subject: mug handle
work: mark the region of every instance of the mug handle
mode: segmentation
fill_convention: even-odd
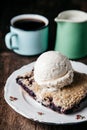
[[[5,39],[5,43],[7,47],[7,48],[12,50],[13,49],[18,49],[17,38],[17,34],[13,34],[10,32],[6,34]]]

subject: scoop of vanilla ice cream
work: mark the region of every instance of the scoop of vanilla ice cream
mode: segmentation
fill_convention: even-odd
[[[35,81],[39,84],[38,85],[51,88],[53,87],[57,89],[61,88],[67,85],[72,83],[73,79],[73,69],[71,64],[68,58],[60,53],[61,52],[55,51],[47,51],[40,55],[35,63],[34,68],[34,77]]]

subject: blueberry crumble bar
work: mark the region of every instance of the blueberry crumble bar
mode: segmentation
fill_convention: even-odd
[[[85,74],[80,73],[78,72],[74,72],[74,78],[73,82],[69,85],[58,90],[51,91],[50,88],[44,89],[44,87],[41,87],[35,82],[34,77],[34,70],[32,70],[32,71],[23,75],[17,77],[16,80],[17,84],[19,84],[25,92],[27,92],[32,98],[33,96],[33,99],[40,103],[46,107],[47,107],[53,110],[54,111],[61,113],[65,113],[65,114],[73,112],[81,109],[85,106],[86,106],[87,102],[87,75]]]

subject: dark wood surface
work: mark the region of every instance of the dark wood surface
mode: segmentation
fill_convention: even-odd
[[[55,41],[55,34],[56,26],[54,22],[54,19],[60,11],[70,9],[78,9],[82,10],[87,11],[87,4],[86,0],[81,1],[77,0],[70,0],[72,1],[67,0],[67,2],[64,0],[54,0],[56,1],[50,0],[50,2],[49,2],[46,0],[43,1],[39,0],[29,0],[29,2],[25,0],[17,0],[13,1],[7,0],[8,1],[3,1],[1,5],[0,6],[1,11],[0,12],[0,130],[68,130],[75,130],[80,129],[84,130],[87,129],[87,122],[82,123],[78,124],[66,125],[51,125],[38,123],[27,119],[13,110],[6,102],[4,99],[4,87],[7,79],[10,75],[10,74],[24,65],[28,64],[34,61],[39,57],[37,56],[26,56],[28,57],[18,55],[11,51],[10,51],[6,48],[4,39],[5,35],[9,30],[9,23],[11,18],[16,15],[23,13],[36,13],[44,15],[50,20],[50,31],[49,42],[49,46],[48,50],[53,49]],[[87,57],[84,57],[84,58],[76,60],[87,64]],[[6,7],[4,7],[5,2],[7,2],[6,5]],[[68,1],[68,5],[66,4]],[[21,5],[20,3],[21,1]]]

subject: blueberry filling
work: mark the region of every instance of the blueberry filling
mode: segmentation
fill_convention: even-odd
[[[21,82],[20,78],[17,78],[16,81],[28,94],[34,98],[36,97],[35,93],[33,91],[26,87],[26,85],[25,85]]]

